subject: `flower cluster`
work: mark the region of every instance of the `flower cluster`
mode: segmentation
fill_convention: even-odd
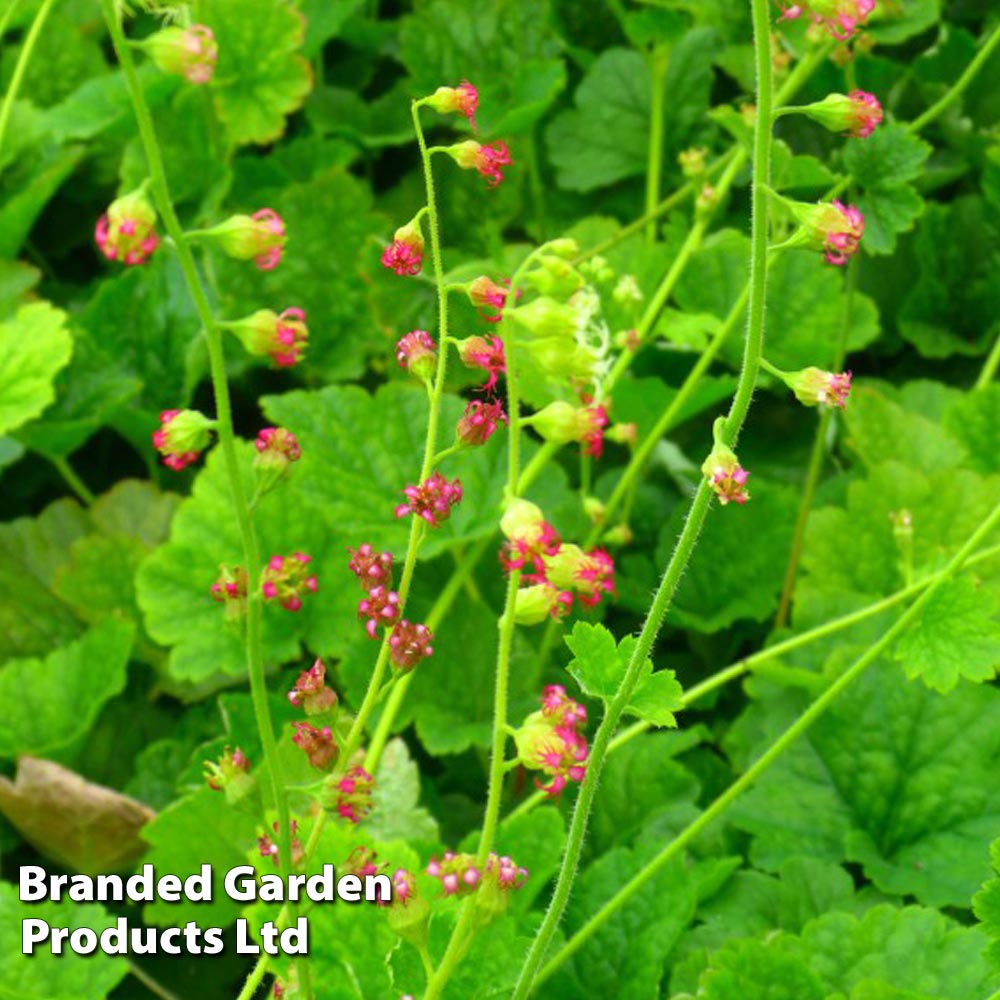
[[[559,685],[549,685],[544,689],[541,699],[541,710],[529,715],[516,733],[515,740],[521,764],[529,769],[542,771],[550,780],[546,783],[536,780],[536,784],[552,798],[558,797],[569,781],[581,782],[584,777],[588,752],[587,741],[581,730],[586,722],[586,709],[568,697],[564,688]]]
[[[326,772],[331,769],[339,753],[339,747],[330,726],[317,727],[306,721],[295,721],[294,726],[293,742],[306,754],[311,766],[318,770]]]
[[[456,431],[458,440],[466,446],[479,446],[485,444],[496,431],[501,424],[507,425],[508,418],[501,402],[495,400],[487,402],[475,400],[468,403],[464,413],[458,423]]]
[[[476,864],[475,855],[446,851],[440,859],[433,857],[425,870],[428,875],[441,881],[444,896],[460,896],[473,892],[479,884],[481,876]]]
[[[601,548],[584,551],[578,546],[564,542],[536,505],[518,498],[508,504],[501,521],[501,530],[506,539],[499,557],[506,571],[520,570],[524,585],[518,592],[515,616],[518,623],[525,625],[537,624],[549,617],[563,617],[572,607],[575,595],[585,607],[595,607],[604,595],[614,595],[614,562],[609,553]]]
[[[840,41],[846,41],[850,39],[858,27],[863,25],[875,7],[875,0],[794,0],[778,0],[782,10],[782,18],[789,20],[805,16],[824,28],[831,36]]]
[[[401,672],[408,672],[415,668],[421,661],[433,655],[433,634],[425,625],[411,623],[405,619],[396,623],[388,640],[389,644],[391,661]]]
[[[318,578],[308,569],[312,556],[299,552],[295,552],[290,556],[274,555],[268,562],[262,575],[262,593],[265,600],[275,600],[287,611],[299,611],[302,605],[302,596],[306,593],[315,593],[318,589]]]
[[[462,498],[462,487],[459,479],[447,480],[440,472],[434,472],[420,484],[406,486],[403,492],[407,500],[396,507],[394,515],[398,518],[411,514],[421,518],[433,528],[450,519],[452,508],[460,503]]]
[[[373,807],[372,796],[375,784],[373,777],[359,765],[350,768],[336,784],[334,808],[338,815],[349,822],[356,824],[360,822],[370,814]]]
[[[279,848],[270,835],[266,833],[258,837],[258,850],[261,857],[266,859],[270,858],[276,867],[279,863]],[[304,853],[303,846],[297,835],[298,823],[293,819],[290,823],[292,864],[296,865],[301,861]],[[279,831],[279,824],[275,821],[272,825],[272,830],[276,836]]]
[[[215,424],[198,411],[186,410],[167,410],[160,413],[160,428],[152,433],[152,442],[155,449],[161,454],[164,465],[175,471],[179,471],[198,460],[202,452],[210,442],[211,431]]]

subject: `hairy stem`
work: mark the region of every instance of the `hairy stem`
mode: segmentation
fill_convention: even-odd
[[[541,973],[540,979],[544,980],[570,957],[616,912],[638,893],[670,860],[678,855],[698,834],[715,820],[783,754],[875,660],[879,658],[912,621],[937,590],[960,569],[977,547],[1000,523],[999,504],[960,549],[941,573],[937,574],[916,600],[879,639],[823,692],[809,707],[737,780],[590,918],[587,922],[556,954]]]
[[[660,200],[660,188],[663,163],[665,112],[665,80],[669,58],[669,50],[662,46],[657,46],[649,57],[651,86],[650,124],[648,146],[645,207],[647,216],[651,215]],[[656,222],[651,218],[646,229],[646,241],[650,246],[656,242]]]

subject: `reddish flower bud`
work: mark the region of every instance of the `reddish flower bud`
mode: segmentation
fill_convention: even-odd
[[[349,549],[351,557],[349,568],[357,577],[363,591],[367,594],[373,586],[381,585],[387,588],[391,587],[392,579],[393,558],[392,554],[387,552],[383,553],[378,552],[368,543],[364,543],[356,549]]]
[[[366,621],[366,630],[370,638],[376,639],[379,626],[387,626],[393,623],[398,619],[400,612],[399,594],[381,585],[377,585],[369,590],[367,597],[358,604],[358,614],[359,620]]]
[[[496,386],[499,376],[506,373],[506,359],[503,341],[497,336],[482,337],[472,336],[460,342],[458,348],[460,358],[467,367],[480,368],[488,374],[487,380],[480,388],[487,393],[492,393]],[[501,309],[506,296],[504,292],[504,299],[500,300]]]
[[[307,715],[323,714],[332,710],[337,704],[337,694],[325,684],[325,667],[321,659],[316,659],[312,667],[300,674],[293,689],[288,692],[289,703],[297,707],[302,707]]]
[[[557,619],[564,617],[572,607],[573,595],[567,591],[563,591],[546,581],[520,588],[517,594],[515,605],[515,620],[517,624],[528,626],[540,624],[550,617]]]
[[[702,466],[702,472],[708,480],[711,487],[718,497],[722,505],[732,502],[742,505],[750,499],[750,495],[745,488],[749,473],[741,467],[734,452],[717,440],[712,451]]]
[[[548,784],[535,782],[553,798],[557,797],[569,781],[581,782],[585,773],[588,750],[586,739],[580,730],[586,721],[586,712],[583,706],[568,698],[564,688],[559,685],[549,685],[543,692],[541,700],[542,710],[528,716],[514,736],[521,764],[527,768],[541,771],[551,779]]]
[[[285,226],[280,216],[271,208],[263,208],[250,215],[240,214],[234,215],[211,229],[192,232],[187,234],[215,244],[229,256],[241,260],[253,260],[260,270],[273,270],[281,260],[286,240]]]
[[[834,407],[844,409],[850,391],[852,375],[850,371],[838,374],[811,367],[787,375],[784,380],[795,394],[797,399],[805,405]]]
[[[336,790],[334,808],[340,817],[355,824],[366,818],[371,812],[373,807],[372,796],[375,785],[373,777],[359,765],[350,768],[336,784]]]
[[[312,766],[318,770],[329,771],[339,752],[339,748],[329,727],[318,728],[307,722],[294,722],[295,732],[293,736],[293,742],[303,750]]]
[[[393,240],[383,252],[381,258],[382,265],[400,276],[415,276],[421,271],[424,242],[418,217],[395,231]]]
[[[301,450],[294,434],[284,428],[266,427],[259,432],[254,444],[259,454],[254,459],[255,468],[284,472],[290,464],[299,460],[301,456]]]
[[[534,427],[544,439],[561,444],[576,441],[581,443],[586,454],[599,459],[603,452],[604,430],[608,423],[607,411],[600,405],[577,407],[563,401],[556,401],[543,408],[531,417],[525,419],[524,423]]]
[[[225,791],[229,802],[233,802],[242,797],[254,783],[249,776],[250,762],[241,749],[231,752],[228,745],[218,762],[204,761],[204,777],[209,788],[215,791]]]
[[[498,322],[502,317],[502,313],[508,297],[508,288],[493,281],[486,276],[480,276],[469,283],[466,289],[470,302],[480,310],[480,315],[489,322]]]
[[[472,893],[480,883],[481,874],[476,866],[476,857],[471,854],[457,854],[447,850],[440,859],[433,856],[426,870],[428,875],[441,881],[444,896],[462,896]]]

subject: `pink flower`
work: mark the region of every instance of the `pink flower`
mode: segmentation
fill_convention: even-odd
[[[541,510],[531,502],[517,499],[509,502],[501,520],[501,530],[507,540],[501,550],[500,559],[506,571],[521,570],[531,567],[540,582],[546,575],[546,557],[555,556],[559,551],[562,543],[559,535],[553,526],[545,520]]]
[[[850,93],[849,98],[852,103],[853,117],[850,132],[853,137],[868,138],[883,121],[883,111],[881,103],[873,94],[860,90],[855,90]]]
[[[256,356],[269,357],[276,367],[292,367],[304,358],[309,338],[305,312],[297,307],[291,307],[278,314],[269,309],[260,310],[243,319],[226,324],[226,328],[232,331],[240,340],[248,352]]]
[[[497,322],[501,319],[508,295],[508,288],[493,281],[486,276],[480,276],[472,281],[467,288],[467,293],[470,300],[480,311],[480,315],[489,322]],[[495,312],[486,312],[490,308]]]
[[[517,890],[523,885],[528,876],[528,870],[518,865],[508,856],[499,856],[492,852],[488,857],[486,868],[486,880],[493,880],[499,889],[506,891]]]
[[[368,816],[373,809],[372,796],[375,783],[373,777],[359,765],[349,769],[337,784],[337,791],[335,807],[337,812],[343,819],[356,824]]]
[[[255,234],[257,239],[259,252],[254,255],[254,261],[257,267],[262,270],[271,270],[276,268],[282,258],[286,234],[284,223],[280,216],[273,210],[269,208],[263,208],[253,213],[252,218],[258,223]]]
[[[394,513],[397,519],[411,513],[422,518],[434,529],[450,518],[452,508],[460,503],[462,498],[462,489],[460,481],[456,479],[449,481],[438,472],[434,472],[420,485],[408,485],[403,492],[408,501],[397,506]]]
[[[401,671],[408,672],[418,665],[420,661],[433,655],[433,634],[424,624],[412,624],[404,618],[395,625],[389,639],[390,654],[392,661]]]
[[[504,142],[497,142],[486,146],[471,139],[448,147],[444,150],[449,153],[458,165],[464,169],[475,169],[488,179],[489,187],[496,187],[503,179],[502,168],[512,163],[508,148]]]
[[[500,424],[507,424],[508,419],[501,403],[497,401],[486,403],[479,401],[472,401],[467,404],[466,409],[457,426],[457,437],[464,445],[477,446],[485,444],[498,428]]]
[[[364,543],[356,549],[348,549],[352,556],[348,566],[358,579],[363,591],[367,594],[373,586],[380,585],[390,588],[392,581],[393,557],[391,553],[376,551],[370,543]]]
[[[381,258],[382,265],[399,276],[414,276],[420,273],[422,265],[422,257],[424,246],[424,241],[418,220],[411,222],[395,231],[393,241],[383,252]]]
[[[398,365],[427,383],[434,375],[438,357],[437,348],[432,337],[427,331],[419,330],[414,330],[402,337],[396,345],[396,356]]]
[[[835,38],[840,41],[848,41],[858,27],[866,22],[868,16],[875,9],[875,0],[802,0],[796,3],[790,3],[786,0],[779,0],[783,19],[793,19],[805,15],[810,17],[817,24],[821,25]]]
[[[859,209],[854,206],[844,204],[835,200],[829,208],[836,210],[839,216],[830,211],[827,215],[823,232],[826,261],[835,266],[844,266],[850,257],[857,253],[865,228],[864,216]]]
[[[237,621],[242,618],[246,611],[246,602],[249,586],[249,578],[245,568],[240,566],[230,567],[222,564],[217,580],[210,587],[211,597],[217,602],[225,605],[226,617],[227,621]]]
[[[260,430],[255,441],[255,446],[258,453],[254,460],[254,464],[257,468],[283,470],[291,463],[301,459],[301,449],[294,434],[284,428],[267,427]]]
[[[416,897],[416,881],[413,875],[405,869],[401,868],[395,871],[392,876],[392,896],[388,899],[378,898],[376,902],[380,906],[401,906],[405,907]]]
[[[142,264],[155,252],[160,242],[155,232],[156,212],[142,190],[138,189],[113,201],[106,212],[98,219],[95,229],[95,239],[103,255],[110,261],[118,261],[129,266]]]
[[[293,742],[303,750],[312,766],[320,771],[329,771],[339,752],[339,748],[334,738],[332,730],[329,726],[318,728],[307,722],[294,722],[295,732],[293,736]]]
[[[604,594],[611,594],[615,593],[614,578],[614,561],[608,552],[598,547],[587,553],[576,570],[576,590],[580,600],[585,606],[592,607],[597,605]]]
[[[549,779],[548,783],[536,781],[537,785],[553,798],[557,797],[569,781],[580,782],[585,774],[588,748],[586,739],[580,730],[587,720],[585,708],[568,697],[562,685],[550,685],[544,689],[541,699],[542,710],[528,716],[514,736],[521,764],[530,769],[542,771]]]
[[[426,99],[426,104],[440,113],[458,112],[466,117],[472,129],[476,131],[475,113],[478,109],[479,97],[477,89],[467,80],[463,80],[458,87],[439,87],[432,96]]]
[[[289,611],[298,611],[302,605],[302,595],[307,592],[314,593],[318,590],[318,582],[316,576],[309,571],[308,567],[311,562],[311,556],[296,551],[289,557],[278,555],[272,556],[262,574],[262,593],[265,600],[277,600],[282,608]]]
[[[337,703],[336,693],[325,684],[325,665],[318,657],[311,668],[301,672],[293,689],[288,692],[288,700],[294,706],[303,708],[307,715],[320,714],[331,710]]]
[[[595,404],[587,407],[585,411],[587,422],[589,426],[582,438],[585,453],[597,459],[603,455],[604,431],[608,424],[608,416],[605,407]]]
[[[210,433],[215,424],[198,411],[186,410],[167,410],[160,413],[160,428],[152,433],[152,444],[163,457],[163,464],[175,471],[179,471],[198,460],[202,452],[210,442]]]
[[[462,361],[467,367],[482,369],[488,374],[487,381],[481,386],[481,390],[489,394],[495,389],[499,376],[506,373],[506,359],[503,341],[498,336],[472,336],[459,343],[459,354]],[[498,300],[501,311],[506,297],[506,291],[500,288],[504,296]],[[494,294],[494,299],[499,298]]]
[[[723,506],[731,502],[741,505],[751,498],[745,487],[749,473],[741,467],[732,452],[717,445],[702,468],[712,489],[718,497]]]
[[[517,624],[529,626],[539,624],[548,618],[561,619],[571,610],[573,602],[573,594],[559,588],[543,578],[528,576],[524,578],[530,585],[520,587],[516,596],[515,611],[515,620]]]
[[[386,626],[396,621],[400,613],[400,603],[398,594],[381,585],[377,585],[368,591],[368,596],[358,604],[358,614],[359,620],[366,620],[366,630],[370,638],[376,639],[379,625]]]
[[[260,270],[273,270],[281,260],[286,240],[286,230],[282,219],[272,208],[262,208],[250,215],[238,214],[230,217],[211,229],[191,232],[187,235],[217,244],[228,256],[241,260],[253,260]]]
[[[852,373],[848,371],[837,374],[814,367],[809,367],[786,377],[786,382],[795,394],[797,399],[805,405],[834,407],[844,409],[851,387]]]

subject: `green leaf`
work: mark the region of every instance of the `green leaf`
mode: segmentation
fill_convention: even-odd
[[[36,518],[22,518],[0,526],[0,658],[43,656],[54,648],[76,638],[83,629],[82,623],[53,593],[54,579],[59,568],[68,562],[70,545],[89,531],[88,515],[74,501],[62,500],[50,505]]]
[[[420,794],[420,780],[417,765],[411,758],[403,739],[393,739],[386,746],[380,760],[373,796],[373,809],[371,817],[365,821],[365,832],[372,838],[379,841],[406,840],[436,841],[438,836],[437,824],[426,810],[418,805]]]
[[[880,3],[866,29],[879,44],[886,45],[898,44],[926,30],[937,22],[940,17],[941,0],[909,0],[905,3],[885,2]]]
[[[40,414],[54,399],[53,382],[57,373],[69,363],[72,350],[72,339],[65,325],[66,314],[43,301],[21,307],[13,320],[0,324],[0,434],[6,433]]]
[[[868,139],[849,139],[845,145],[844,162],[864,191],[858,202],[865,216],[866,227],[862,245],[870,255],[883,255],[894,252],[898,235],[909,231],[924,209],[923,200],[910,183],[918,177],[931,151],[931,146],[915,136],[903,124],[893,123],[880,128]]]
[[[973,911],[991,940],[985,954],[995,971],[1000,971],[1000,877],[988,880],[973,898]],[[993,871],[1000,876],[1000,839],[991,844],[991,856]]]
[[[785,935],[774,935],[764,941],[735,941],[713,954],[710,966],[703,974],[699,983],[698,996],[707,1000],[740,1000],[752,996],[765,997],[769,1000],[825,1000],[826,993],[819,978],[814,974],[799,942]]]
[[[523,134],[543,115],[566,85],[566,71],[561,55],[561,43],[551,28],[552,18],[549,0],[530,3],[468,4],[458,0],[426,0],[414,4],[414,13],[402,19],[399,34],[400,56],[410,75],[411,96],[429,95],[442,85],[457,86],[462,79],[469,79],[479,90],[481,102],[476,120],[485,135],[502,137]],[[464,127],[463,119],[448,115],[451,124]],[[435,116],[427,111],[425,121],[433,121]]]
[[[993,383],[962,395],[944,413],[943,425],[948,434],[965,447],[969,455],[968,466],[984,474],[1000,473],[1000,384]]]
[[[130,971],[124,958],[108,956],[98,951],[88,956],[76,955],[66,947],[60,955],[53,955],[49,943],[37,945],[34,955],[23,955],[21,944],[22,921],[33,919],[43,920],[53,927],[90,928],[99,933],[116,923],[101,905],[64,902],[21,903],[16,886],[0,882],[0,996],[9,1000],[103,1000]]]
[[[935,910],[911,906],[902,909],[880,904],[860,918],[843,913],[827,914],[807,925],[801,937],[812,970],[822,979],[827,990],[843,995],[860,987],[881,983],[905,992],[904,997],[916,996],[930,1000],[950,1000],[957,997],[985,997],[1000,984],[989,972],[982,954],[984,938],[980,931],[961,926]]]
[[[92,629],[79,640],[50,654],[44,661],[33,659],[10,660],[0,670],[0,699],[4,720],[0,735],[0,757],[13,758],[20,754],[44,755],[70,744],[89,730],[102,706],[111,698],[122,691],[126,682],[126,668],[134,637],[134,627],[129,623],[108,620]]]
[[[627,636],[617,643],[611,633],[602,625],[577,622],[571,634],[564,640],[574,654],[574,659],[567,668],[580,685],[586,695],[607,700],[615,695],[624,676],[636,644],[636,636]],[[652,661],[647,660],[641,671],[639,680],[625,711],[657,726],[676,726],[674,713],[683,707],[682,690],[673,671],[663,670],[653,673]]]
[[[294,5],[286,0],[244,0],[238,6],[224,0],[202,0],[199,15],[215,32],[219,48],[219,56],[212,89],[217,111],[235,145],[267,144],[281,137],[285,130],[286,118],[301,107],[312,86],[310,66],[301,53],[306,22]]]
[[[306,19],[306,33],[303,51],[305,55],[311,57],[320,53],[325,43],[338,35],[341,29],[364,5],[364,0],[298,0],[298,6]]]
[[[966,906],[987,873],[987,846],[1000,822],[1000,791],[990,777],[1000,762],[1000,692],[988,687],[964,685],[944,697],[907,681],[884,660],[850,686],[802,739],[786,752],[730,812],[734,822],[755,836],[751,855],[759,866],[773,870],[791,855],[811,856],[835,863],[847,860],[861,862],[868,877],[882,892],[912,896],[932,906]],[[760,725],[761,748],[801,712],[803,696],[787,693],[754,705],[748,717]]]
[[[797,495],[789,488],[766,482],[755,483],[750,477],[751,502],[743,507],[721,509],[713,513],[705,525],[698,546],[678,587],[667,618],[681,626],[708,633],[717,632],[742,619],[764,621],[776,609],[789,553],[798,501]],[[663,527],[655,560],[664,566],[681,528],[682,512],[678,510]]]
[[[545,133],[551,161],[556,168],[559,187],[585,192],[645,173],[648,158],[652,79],[647,60],[637,52],[620,48],[605,49],[593,63],[574,95],[575,108],[559,113]],[[712,76],[712,62],[717,36],[712,29],[692,28],[672,49],[663,86],[666,96],[664,131],[669,138],[667,161],[685,146],[695,126],[707,110]]]
[[[990,680],[1000,666],[1000,623],[995,619],[999,601],[994,591],[980,588],[969,576],[947,581],[932,596],[898,644],[895,652],[909,679],[919,678],[929,687],[944,693],[952,690],[962,678],[978,683]]]

